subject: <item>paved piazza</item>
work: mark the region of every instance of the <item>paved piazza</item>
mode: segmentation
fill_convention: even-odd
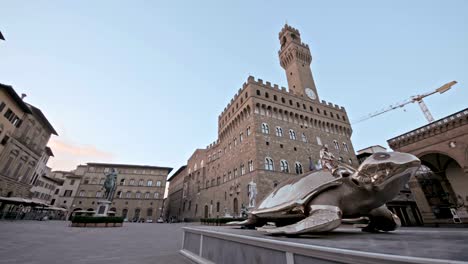
[[[122,228],[72,228],[68,226],[68,222],[58,221],[0,221],[0,264],[9,263],[25,263],[29,264],[50,263],[82,264],[93,263],[113,264],[120,263],[156,263],[173,264],[192,263],[178,253],[182,240],[182,227],[187,226],[195,227],[197,224],[186,224],[182,223],[174,224],[125,223]],[[355,250],[369,251],[377,253],[395,254],[422,257],[431,257],[464,261],[468,261],[468,228],[402,228],[395,233],[383,234],[371,234],[363,233],[356,229],[347,227],[342,227],[328,235],[315,235],[301,238],[269,237],[273,239]],[[267,238],[254,230],[243,230],[231,227],[199,226],[199,227],[218,231]]]
[[[122,228],[74,228],[68,227],[68,222],[60,221],[0,221],[0,263],[17,264],[21,263],[29,264],[50,263],[73,264],[104,263],[108,264],[127,263],[151,264],[158,263],[173,264],[192,263],[181,255],[177,252],[181,248],[182,234],[181,227],[189,224],[124,223]]]

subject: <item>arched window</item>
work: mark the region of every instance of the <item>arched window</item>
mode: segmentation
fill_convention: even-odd
[[[276,136],[281,137],[283,136],[283,132],[282,128],[278,126],[277,128],[276,126]]]
[[[159,194],[160,193],[156,192],[154,194],[154,199],[159,199]]]
[[[138,185],[140,186],[144,186],[144,180],[142,179],[140,179]]]
[[[274,169],[274,164],[272,159],[268,157],[266,158],[265,159],[265,170],[273,171]]]
[[[323,145],[320,137],[316,136],[317,144],[321,146]]]
[[[280,162],[280,166],[281,172],[285,172],[288,173],[289,171],[289,165],[287,161],[285,160],[281,160]]]
[[[349,152],[349,149],[347,143],[343,142],[342,145],[343,143],[343,147],[344,151]]]
[[[96,194],[95,198],[96,196],[96,198],[100,198],[102,194],[101,191],[97,191]]]
[[[294,130],[290,129],[289,132],[289,136],[291,140],[296,140],[296,134]]]
[[[249,172],[252,172],[254,168],[253,165],[253,161],[251,160],[249,161],[248,162],[248,168]]]
[[[352,165],[353,163],[351,158],[350,160],[349,158],[348,163]]]
[[[125,183],[125,179],[121,179],[120,181],[120,185],[124,185]]]
[[[117,197],[120,198],[122,198],[122,191],[118,191],[117,193]]]
[[[161,185],[161,181],[157,181],[156,184],[157,187],[160,187]]]
[[[86,194],[87,193],[83,190],[82,189],[79,193],[79,197],[84,197]]]
[[[135,180],[133,179],[131,179],[129,183],[129,185],[133,185],[132,186],[135,184]]]
[[[137,192],[135,198],[139,199],[140,197],[141,199],[141,193],[139,192]]]
[[[256,93],[259,97],[261,95],[260,90],[256,90]]]
[[[264,123],[263,122],[261,126],[262,130],[262,133],[267,134],[269,134],[269,128],[268,124]]]
[[[152,180],[148,180],[147,182],[147,186],[151,187],[153,185],[153,181]]]
[[[150,193],[148,192],[146,192],[144,197],[145,199],[149,199],[150,197]]]
[[[307,138],[304,132],[303,134],[302,132],[301,137],[303,142],[307,142]]]
[[[127,198],[131,198],[131,192],[129,191],[127,192],[125,197]]]
[[[339,150],[340,148],[339,143],[335,140],[333,140],[334,146],[336,150]]]
[[[128,213],[128,209],[123,209],[122,212],[122,216],[124,219],[127,218]]]
[[[244,164],[241,164],[240,167],[241,175],[244,175],[245,173],[245,168]]]
[[[220,203],[219,200],[216,204],[216,212],[220,213],[219,212],[220,208]]]
[[[296,162],[295,164],[295,168],[296,174],[302,174],[303,172],[303,168],[301,163],[300,162]]]
[[[248,137],[251,133],[251,131],[250,127],[247,127],[246,133]]]
[[[84,180],[83,184],[89,184],[89,177],[86,177]]]

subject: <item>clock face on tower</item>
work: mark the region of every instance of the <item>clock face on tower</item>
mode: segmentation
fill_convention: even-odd
[[[317,98],[315,92],[310,88],[305,88],[305,92],[307,96],[313,100],[315,100]]]

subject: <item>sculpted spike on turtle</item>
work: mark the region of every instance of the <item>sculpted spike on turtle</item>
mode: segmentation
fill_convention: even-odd
[[[332,172],[326,170],[322,170],[310,173],[298,178],[291,178],[278,186],[259,204],[257,208],[250,212],[247,220],[240,222],[230,222],[229,225],[242,225],[248,227],[262,227],[268,222],[275,222],[275,227],[270,228],[266,226],[257,230],[278,235],[282,234],[291,235],[330,231],[336,228],[343,222],[353,223],[353,220],[366,218],[369,220],[368,225],[362,229],[367,232],[392,231],[401,225],[399,218],[384,205],[393,199],[410,179],[420,166],[420,160],[411,154],[395,152],[380,152],[372,155],[363,162],[357,170],[344,166],[340,166]]]

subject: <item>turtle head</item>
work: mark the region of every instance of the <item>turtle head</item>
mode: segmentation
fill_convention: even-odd
[[[360,187],[361,187],[371,190],[381,191],[383,190],[390,193],[395,193],[395,195],[402,189],[412,175],[417,171],[421,164],[420,160],[413,155],[407,153],[393,152],[378,152],[369,157],[360,165],[358,169],[351,177],[352,182]]]

